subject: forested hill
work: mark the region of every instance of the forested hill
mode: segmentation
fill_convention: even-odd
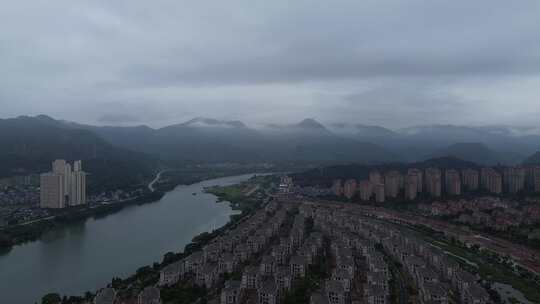
[[[45,116],[29,117],[23,116],[18,118],[8,119],[0,119],[0,177],[43,172],[50,170],[51,162],[55,159],[62,158],[68,160],[83,160],[84,170],[93,176],[89,180],[90,190],[108,184],[112,187],[120,185],[128,185],[140,182],[151,176],[157,164],[156,160],[150,156],[120,148],[114,146],[90,131],[65,127],[62,123]]]

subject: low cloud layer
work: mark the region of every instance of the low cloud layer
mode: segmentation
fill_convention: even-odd
[[[241,120],[253,124],[267,122],[290,122],[312,116],[322,121],[376,124],[394,127],[428,123],[537,125],[536,118],[540,111],[540,40],[538,33],[540,2],[533,0],[513,2],[495,0],[463,1],[396,0],[380,1],[225,1],[221,2],[165,1],[68,1],[23,0],[5,4],[0,12],[0,102],[2,117],[44,113],[63,119],[102,124],[146,124],[158,126],[199,116]]]

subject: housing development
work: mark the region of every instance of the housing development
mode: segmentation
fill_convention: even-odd
[[[40,177],[40,206],[43,208],[61,209],[69,206],[76,206],[86,204],[86,173],[82,169],[82,161],[75,161],[72,166],[64,160],[58,159],[53,162],[52,167],[52,172],[43,173]]]
[[[493,303],[492,297],[480,275],[469,271],[467,265],[448,252],[428,241],[416,231],[375,214],[371,209],[350,203],[304,199],[286,192],[286,187],[281,187],[282,192],[264,207],[211,240],[201,249],[167,265],[160,270],[159,281],[135,294],[123,292],[110,287],[100,290],[95,299],[95,304],[130,303],[162,303],[160,290],[188,284],[206,289],[205,300],[211,303],[231,304],[242,303],[274,304],[294,301],[294,295],[300,290],[307,293],[302,296],[313,304],[324,304],[366,303],[373,304],[396,303],[472,303],[476,304]]]
[[[440,197],[444,195],[451,195],[456,196],[466,192],[482,191],[493,194],[509,193],[513,194],[528,190],[535,192],[540,192],[540,166],[521,166],[519,167],[501,167],[497,168],[487,167],[479,169],[467,168],[461,169],[447,168],[443,170],[436,167],[429,167],[424,170],[416,168],[408,168],[405,173],[397,170],[388,170],[384,173],[377,170],[370,171],[368,177],[359,181],[355,179],[348,179],[344,181],[340,179],[334,179],[331,191],[336,196],[343,196],[349,199],[357,196],[363,201],[368,201],[373,198],[378,204],[390,199],[394,199],[401,195],[408,200],[414,200],[423,193],[431,197]]]

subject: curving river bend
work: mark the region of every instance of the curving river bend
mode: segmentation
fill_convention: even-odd
[[[86,291],[93,291],[106,285],[114,277],[125,277],[135,272],[138,268],[160,260],[167,251],[181,251],[184,247],[195,235],[221,227],[229,221],[229,216],[236,213],[230,207],[228,203],[216,203],[216,196],[202,192],[204,187],[216,185],[229,185],[248,180],[254,174],[248,174],[203,181],[192,185],[182,185],[169,192],[158,202],[137,206],[132,206],[102,218],[88,220],[48,232],[40,240],[17,246],[5,255],[0,255],[0,303],[25,304],[40,302],[40,297],[50,292],[71,295],[81,295]]]

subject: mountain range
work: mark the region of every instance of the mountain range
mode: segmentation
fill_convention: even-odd
[[[324,162],[349,161],[370,162],[396,160],[397,157],[383,148],[371,143],[341,137],[331,132],[321,124],[312,119],[305,119],[297,124],[281,126],[271,125],[261,129],[253,129],[238,121],[222,121],[206,118],[196,118],[187,122],[154,129],[145,126],[129,127],[101,127],[68,123],[68,125],[93,132],[110,143],[129,149],[156,155],[165,160],[174,163],[197,162],[220,162],[233,161],[238,162],[291,161],[319,161]]]
[[[540,134],[529,128],[516,128],[503,126],[485,127],[478,127],[447,125],[428,125],[411,127],[393,130],[378,126],[355,125],[332,129],[338,134],[363,141],[368,141],[381,146],[400,155],[401,159],[405,161],[420,161],[434,156],[457,155],[472,161],[477,160],[479,155],[489,156],[489,160],[481,163],[494,164],[492,163],[514,164],[522,162],[526,157],[540,150]]]
[[[140,183],[150,175],[158,162],[155,157],[120,147],[113,144],[91,131],[80,128],[73,128],[64,122],[55,120],[43,115],[33,117],[24,116],[8,119],[0,119],[0,177],[4,177],[49,171],[53,160],[59,158],[70,160],[84,160],[83,169],[93,175],[89,184],[89,190],[109,188],[108,186],[126,188]]]
[[[319,163],[356,163],[373,164],[389,162],[405,162],[420,161],[435,157],[451,156],[485,165],[520,163],[527,158],[527,162],[540,162],[540,154],[533,156],[540,148],[540,136],[532,134],[519,134],[505,127],[470,127],[446,125],[422,126],[393,130],[378,126],[337,124],[326,126],[313,119],[305,119],[296,124],[284,125],[266,125],[261,128],[252,128],[239,121],[227,121],[201,117],[160,128],[153,128],[146,126],[97,126],[59,120],[43,115],[33,117],[25,116],[0,120],[0,176],[48,170],[51,160],[58,158],[85,160],[89,167],[112,171],[121,169],[130,172],[130,176],[139,176],[138,172],[147,172],[159,162],[172,166],[189,163],[216,162],[296,162]]]

